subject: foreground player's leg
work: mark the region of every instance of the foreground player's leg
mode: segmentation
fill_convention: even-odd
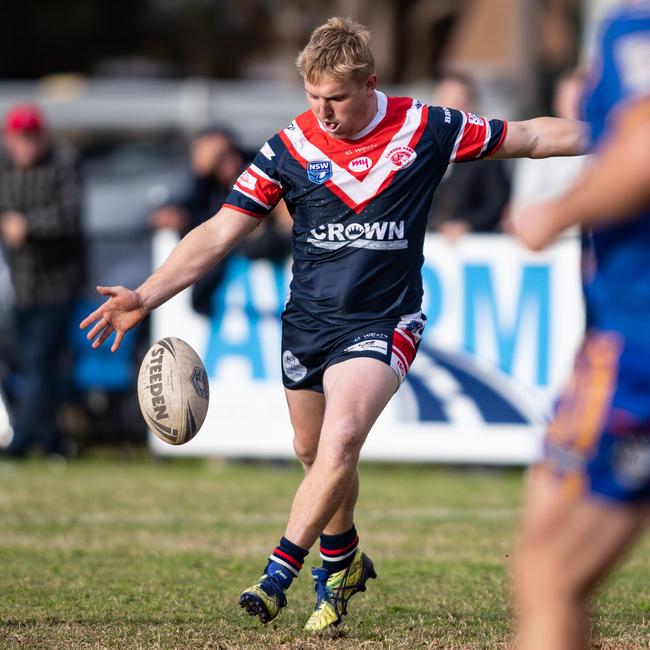
[[[588,647],[587,599],[590,592],[600,579],[619,561],[636,540],[648,521],[650,510],[648,506],[634,506],[583,494],[567,497],[564,484],[542,467],[535,469],[530,483],[518,556],[515,568],[515,588],[518,624],[518,647],[522,650],[581,650]]]
[[[244,591],[240,597],[240,606],[247,610],[249,614],[258,616],[264,624],[277,617],[281,610],[286,604],[285,592],[299,573],[308,550],[295,545],[287,537],[282,537],[279,543],[268,558],[267,566],[259,580],[253,585]],[[294,447],[297,456],[307,473],[315,458],[325,410],[325,399],[322,393],[306,390],[286,391],[291,421],[295,432]]]

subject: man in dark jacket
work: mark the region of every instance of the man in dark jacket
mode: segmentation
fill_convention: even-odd
[[[21,372],[16,391],[14,418],[14,437],[8,449],[10,455],[23,456],[35,444],[40,445],[47,454],[62,452],[62,443],[55,424],[58,401],[63,383],[59,367],[60,353],[65,347],[67,327],[73,303],[83,278],[83,244],[80,220],[80,192],[74,156],[70,149],[50,143],[42,113],[34,105],[19,105],[9,110],[4,119],[4,150],[0,152],[0,231],[15,293],[15,319],[16,353]]]
[[[503,209],[508,200],[510,187],[504,161],[500,160],[479,160],[470,165],[457,163],[450,165],[437,190],[429,216],[428,229],[443,235],[453,242],[465,233],[483,233],[498,232]],[[462,110],[471,114],[476,108],[476,89],[473,79],[467,75],[455,71],[446,73],[438,79],[434,104]]]

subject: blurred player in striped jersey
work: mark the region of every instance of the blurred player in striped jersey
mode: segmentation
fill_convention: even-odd
[[[365,590],[367,580],[376,574],[370,558],[361,552],[353,515],[359,489],[358,465],[360,450],[373,424],[404,379],[415,356],[426,319],[421,311],[423,244],[432,195],[450,163],[489,158],[582,154],[586,141],[584,125],[568,120],[542,118],[509,124],[446,107],[429,106],[408,97],[388,97],[378,90],[368,30],[350,19],[334,18],[315,30],[296,62],[304,80],[309,109],[264,144],[250,166],[241,174],[222,209],[181,241],[162,266],[134,292],[121,287],[99,287],[107,302],[82,322],[95,348],[116,331],[115,350],[126,332],[161,303],[198,279],[259,224],[282,198],[293,218],[293,273],[289,299],[283,313],[282,368],[297,455],[305,469],[305,477],[295,495],[284,534],[263,565],[261,577],[241,594],[240,605],[265,623],[277,617],[287,602],[285,592],[298,575],[309,550],[320,538],[321,567],[313,569],[317,604],[306,625],[307,631],[319,631],[340,623],[352,595]]]
[[[596,161],[565,196],[515,215],[515,228],[521,240],[533,249],[542,249],[567,227],[580,224],[584,229],[585,271],[584,285],[588,331],[575,363],[574,374],[559,401],[545,441],[545,459],[532,471],[515,579],[521,649],[571,650],[588,647],[587,596],[602,577],[621,559],[646,528],[650,514],[650,310],[650,1],[628,4],[604,24],[597,58],[590,75],[585,106]]]

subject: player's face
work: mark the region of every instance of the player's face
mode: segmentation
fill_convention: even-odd
[[[310,109],[317,118],[325,130],[333,137],[338,139],[349,138],[365,128],[375,115],[376,111],[376,75],[372,74],[365,82],[360,82],[356,79],[348,78],[337,80],[326,77],[316,84],[305,81],[305,89]]]
[[[4,141],[6,149],[15,165],[22,168],[28,168],[34,165],[43,153],[46,146],[45,136],[40,132],[35,133],[25,132],[17,133],[6,133]]]

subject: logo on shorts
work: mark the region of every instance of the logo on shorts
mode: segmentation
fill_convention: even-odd
[[[282,363],[285,374],[292,382],[297,382],[303,379],[307,373],[307,368],[301,364],[297,357],[289,350],[284,350],[282,357]]]
[[[410,166],[415,160],[417,156],[415,150],[408,146],[399,146],[401,147],[396,147],[387,152],[386,157],[394,169],[404,169]]]
[[[330,160],[320,160],[318,161],[308,161],[307,166],[307,173],[310,181],[317,184],[322,184],[331,178],[333,174],[332,163]]]
[[[372,340],[364,340],[349,346],[344,349],[344,353],[355,352],[363,352],[367,351],[376,352],[386,355],[388,352],[388,343],[384,340],[370,339]]]

